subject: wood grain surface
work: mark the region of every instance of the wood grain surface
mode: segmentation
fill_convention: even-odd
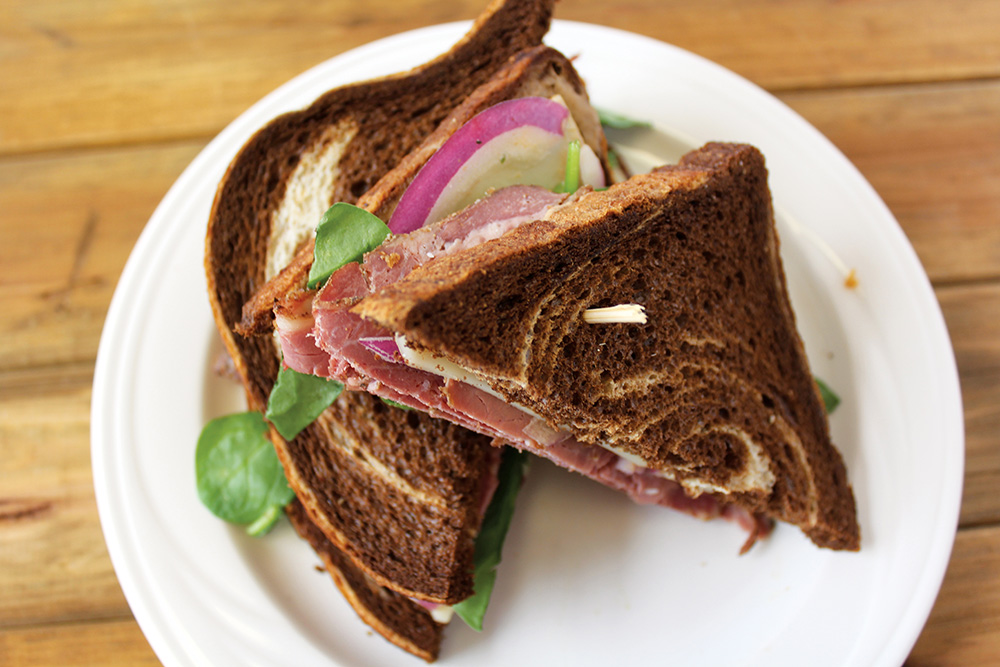
[[[103,320],[123,264],[150,214],[182,170],[218,131],[264,94],[312,65],[368,41],[425,25],[475,17],[484,0],[370,0],[364,3],[261,0],[227,3],[204,0],[7,0],[0,8],[0,353],[0,665],[158,665],[122,597],[103,541],[94,500],[89,454],[90,385]],[[557,17],[617,27],[670,42],[716,61],[773,92],[822,131],[854,162],[896,215],[932,280],[952,337],[962,385],[967,439],[965,485],[958,536],[940,596],[907,664],[917,666],[1000,664],[1000,278],[1000,4],[994,0],[709,0],[705,2],[561,0]]]

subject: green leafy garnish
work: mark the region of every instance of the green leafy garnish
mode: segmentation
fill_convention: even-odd
[[[258,412],[246,412],[218,418],[207,423],[199,436],[195,457],[196,486],[200,500],[216,516],[228,522],[247,526],[247,532],[254,536],[265,535],[280,517],[283,509],[294,498],[272,444],[267,436],[268,426]]]
[[[321,284],[335,271],[346,264],[360,260],[363,255],[379,246],[390,232],[385,223],[377,217],[365,210],[346,203],[341,202],[333,205],[323,215],[317,228],[314,251],[314,260],[309,272],[308,284],[309,288],[314,288]]]
[[[837,394],[822,380],[816,377],[814,379],[819,389],[825,409],[828,415],[833,413],[835,409],[839,406],[841,400]]]
[[[600,121],[603,126],[615,129],[644,128],[651,127],[651,122],[645,121],[637,120],[615,112],[605,109],[597,108]]]
[[[612,171],[617,171],[621,169],[621,163],[617,153],[613,148],[614,147],[609,146],[607,152],[607,157],[609,165]]]
[[[500,563],[502,547],[512,518],[516,499],[528,460],[528,454],[506,446],[498,473],[498,486],[487,509],[475,545],[474,566],[474,592],[472,596],[453,606],[454,611],[474,630],[481,631],[483,620],[496,579],[496,568]]]
[[[280,371],[270,396],[265,416],[286,440],[290,440],[316,419],[343,391],[344,385],[336,381],[312,375],[300,373],[286,367]]]
[[[404,410],[409,410],[414,409],[409,406],[400,403],[392,400],[380,397],[383,403],[396,408]]]
[[[581,146],[580,142],[576,140],[571,140],[567,147],[567,154],[564,180],[555,187],[554,191],[560,193],[574,193],[580,186],[580,154]]]

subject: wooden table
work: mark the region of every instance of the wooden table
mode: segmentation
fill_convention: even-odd
[[[6,0],[0,11],[0,378],[0,665],[157,664],[119,589],[98,524],[89,460],[89,413],[93,367],[104,315],[128,253],[155,206],[188,162],[234,117],[274,87],[320,61],[368,41],[424,25],[474,17],[485,0],[247,1],[232,4],[203,0]],[[556,16],[622,28],[670,42],[710,58],[772,91],[832,139],[863,172],[895,213],[930,275],[948,323],[961,373],[967,433],[967,464],[960,527],[944,586],[908,665],[1000,664],[1000,113],[1000,3],[995,0],[883,0],[879,1],[691,0],[561,0]]]

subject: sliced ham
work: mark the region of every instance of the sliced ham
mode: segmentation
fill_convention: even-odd
[[[318,346],[328,354],[329,375],[344,382],[349,386],[359,388],[362,380],[344,357],[344,349],[353,346],[361,346],[357,339],[371,335],[372,331],[380,331],[379,327],[375,326],[348,312],[348,308],[368,293],[367,284],[358,264],[350,263],[333,273],[313,301],[313,314],[316,319],[314,337]]]
[[[435,258],[470,247],[495,238],[525,222],[540,219],[553,206],[562,202],[567,195],[554,193],[536,186],[512,186],[497,191],[439,223],[429,225],[408,234],[391,238],[364,258],[364,267],[372,293],[402,279],[417,267]]]
[[[283,299],[274,309],[275,319],[275,327],[286,365],[298,372],[327,378],[330,374],[329,353],[319,347],[314,336],[314,328],[315,322],[312,311],[314,293],[310,292],[299,292]]]

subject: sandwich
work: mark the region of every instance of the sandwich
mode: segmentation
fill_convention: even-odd
[[[294,496],[278,496],[297,531],[315,548],[336,583],[363,620],[392,642],[429,661],[436,658],[449,606],[478,598],[480,532],[484,519],[501,512],[496,503],[504,487],[515,489],[524,461],[490,446],[489,438],[358,392],[339,393],[337,383],[327,382],[318,393],[328,398],[317,416],[291,415],[300,423],[289,425],[274,415],[274,391],[287,370],[273,338],[236,334],[244,305],[308,244],[321,213],[335,202],[355,202],[390,170],[416,158],[409,157],[454,110],[490,80],[526,86],[543,74],[563,79],[571,89],[583,88],[567,59],[552,67],[510,69],[512,56],[538,47],[551,19],[552,0],[495,0],[475,22],[470,32],[446,54],[410,72],[334,89],[303,110],[280,116],[258,131],[235,157],[218,188],[207,229],[205,263],[209,297],[219,333],[246,392],[249,411],[270,416],[264,428]],[[493,524],[490,537],[495,540],[498,528]]]
[[[497,451],[527,450],[624,492],[639,502],[665,505],[698,517],[734,519],[749,532],[744,550],[771,531],[774,519],[798,525],[818,546],[852,550],[860,546],[854,499],[802,347],[785,287],[763,157],[749,145],[709,144],[672,165],[615,184],[599,120],[569,59],[541,45],[553,3],[512,0],[493,3],[468,36],[444,57],[403,75],[331,91],[307,110],[276,119],[243,147],[220,186],[208,230],[206,266],[215,321],[246,387],[250,409],[265,412],[277,380],[285,370],[348,389],[312,421],[282,436],[276,420],[269,434],[296,499],[285,510],[361,617],[392,642],[426,659],[434,659],[442,635],[435,605],[453,603],[472,593],[470,557],[491,489],[499,484]],[[424,456],[446,450],[447,468],[463,471],[444,488]],[[425,518],[410,511],[432,496]]]
[[[832,443],[820,394],[811,374],[787,294],[763,156],[751,145],[709,144],[671,165],[598,190],[585,186],[561,197],[519,186],[486,190],[475,203],[410,233],[390,234],[394,221],[441,199],[454,185],[427,165],[409,187],[423,186],[424,176],[438,187],[416,199],[400,198],[385,231],[386,240],[356,261],[335,268],[310,300],[311,336],[326,359],[312,366],[352,387],[381,395],[536,454],[625,492],[639,502],[655,502],[705,517],[730,516],[750,528],[747,549],[773,519],[797,525],[817,546],[840,550],[858,550],[860,539],[854,499],[841,456]],[[277,304],[279,335],[289,308],[302,309],[301,300]],[[511,198],[525,209],[511,215]]]

